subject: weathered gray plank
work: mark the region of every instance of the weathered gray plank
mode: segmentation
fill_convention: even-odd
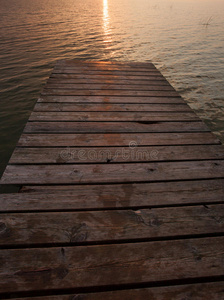
[[[46,133],[44,132],[53,133],[110,133],[114,133],[118,132],[122,133],[141,132],[147,133],[154,132],[204,132],[209,131],[208,127],[201,121],[191,122],[167,122],[153,121],[121,122],[80,122],[28,122],[24,129],[24,133]]]
[[[80,288],[111,285],[116,285],[151,282],[190,278],[197,280],[197,277],[204,277],[223,276],[224,237],[213,238],[205,238],[142,243],[92,246],[43,248],[10,250],[8,249],[0,251],[0,292],[43,290],[52,289]]]
[[[1,184],[69,184],[92,183],[128,182],[151,181],[183,180],[220,178],[224,177],[224,160],[208,161],[198,161],[158,162],[145,163],[111,164],[92,164],[82,165],[78,164],[42,165],[8,165],[0,181]]]
[[[87,104],[88,103],[117,103],[128,104],[132,103],[139,104],[141,103],[148,104],[152,103],[157,104],[172,104],[170,103],[176,104],[187,103],[180,97],[133,97],[127,96],[123,97],[115,96],[54,96],[48,95],[43,96],[43,94],[38,100],[38,102],[53,102],[57,103],[64,102]]]
[[[219,282],[204,283],[180,285],[176,286],[158,287],[144,288],[138,289],[120,290],[107,292],[82,294],[74,294],[55,296],[44,296],[44,299],[49,300],[69,300],[73,299],[92,300],[131,300],[138,300],[147,299],[152,300],[171,299],[176,300],[180,299],[207,300],[221,300],[224,296],[224,291],[223,287],[224,283],[223,281]],[[17,298],[17,300],[27,300],[31,298]],[[42,300],[42,297],[35,297],[35,300]]]
[[[224,147],[220,145],[201,145],[187,146],[189,145],[181,146],[162,146],[134,147],[133,143],[133,148],[129,147],[96,147],[86,148],[78,147],[60,148],[56,147],[49,150],[49,148],[15,148],[12,156],[9,162],[11,164],[34,164],[43,163],[47,164],[68,163],[95,163],[99,162],[104,163],[109,161],[110,163],[119,162],[133,162],[148,161],[191,160],[218,159],[224,159]]]
[[[208,132],[192,132],[190,133],[125,133],[108,133],[88,134],[84,133],[76,134],[62,134],[58,133],[52,134],[22,134],[18,143],[18,146],[27,147],[52,147],[52,145],[55,147],[59,146],[63,147],[66,146],[68,147],[77,146],[129,146],[133,144],[141,146],[154,145],[173,145],[216,144],[220,144],[220,141],[212,133]]]
[[[45,85],[45,89],[53,89],[72,90],[113,90],[142,91],[174,91],[173,87],[169,85],[138,85],[133,83],[132,85],[127,85],[103,83],[101,81],[101,84],[93,83],[76,84],[72,83],[65,83],[55,82],[57,83],[48,82],[46,86]]]
[[[200,121],[199,117],[193,112],[180,112],[176,113],[170,112],[112,112],[108,111],[106,112],[32,112],[29,121],[150,121]]]
[[[99,185],[54,186],[23,186],[23,193],[11,194],[0,194],[0,212],[15,211],[33,211],[80,210],[102,209],[123,208],[136,208],[134,209],[166,206],[190,205],[216,203],[224,203],[224,179],[214,179],[212,180],[181,181],[175,182],[138,183],[130,184]]]
[[[84,104],[78,103],[36,103],[35,108],[34,106],[34,111],[42,112],[49,111],[67,112],[78,111],[82,112],[87,111],[104,111],[117,112],[121,111],[140,112],[178,112],[176,113],[183,112],[192,112],[192,109],[186,104],[124,104],[102,103],[93,103],[95,104],[88,103]]]
[[[224,233],[224,205],[218,205],[200,206],[165,208],[144,209],[132,210],[124,210],[84,212],[62,212],[40,213],[0,214],[0,220],[1,228],[4,228],[0,235],[0,245],[10,247],[16,245],[28,246],[33,245],[59,243],[68,244],[73,243],[92,242],[96,243],[118,241],[145,239],[151,240],[156,238],[181,237],[206,234]]]
[[[146,97],[179,97],[179,94],[174,90],[175,91],[158,90],[140,91],[132,90],[134,91],[126,90],[96,90],[92,89],[92,90],[88,89],[84,90],[72,89],[48,89],[44,88],[41,94],[41,95],[45,95],[70,96],[119,96]]]

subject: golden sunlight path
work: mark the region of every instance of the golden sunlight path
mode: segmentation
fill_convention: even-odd
[[[152,63],[89,62],[66,60],[57,63],[33,110],[1,180],[1,184],[20,186],[18,193],[0,195],[0,299],[75,299],[85,300],[190,299],[216,300],[224,299],[224,148],[216,138],[155,67]]]

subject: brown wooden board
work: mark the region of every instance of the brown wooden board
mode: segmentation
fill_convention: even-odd
[[[130,147],[94,147],[82,148],[78,147],[52,148],[23,148],[17,147],[14,151],[9,163],[12,164],[34,164],[43,163],[47,164],[76,163],[103,163],[108,162],[112,163],[119,162],[130,162],[153,161],[163,161],[194,160],[217,159],[224,159],[224,147],[221,145],[201,145],[187,146],[189,145],[181,146],[160,146],[136,147],[133,143],[133,148],[130,143]]]
[[[127,80],[134,80],[134,82],[139,83],[143,81],[156,80],[163,80],[165,79],[162,75],[161,73],[148,73],[148,74],[144,76],[132,75],[128,74],[124,75],[120,75],[111,74],[113,75],[105,74],[87,74],[83,73],[81,74],[55,73],[50,75],[50,79],[73,79],[71,80],[78,79],[98,79],[102,81],[100,82],[104,82],[108,80],[116,80],[120,82],[120,81]]]
[[[176,113],[170,112],[113,112],[107,111],[109,112],[32,112],[29,121],[150,121],[198,121],[200,120],[197,115],[193,112],[180,112]]]
[[[214,179],[212,180],[178,181],[174,182],[139,183],[127,184],[99,185],[53,186],[23,186],[21,193],[13,194],[0,194],[0,211],[5,212],[10,211],[14,212],[23,211],[44,211],[89,210],[97,210],[129,208],[136,208],[134,209],[168,206],[196,205],[203,204],[224,203],[224,179]]]
[[[93,62],[84,61],[86,62],[70,61],[72,60],[66,61],[68,60],[65,61],[56,63],[54,69],[67,68],[83,68],[84,71],[90,69],[100,70],[104,69],[109,70],[134,70],[138,69],[142,70],[143,69],[147,71],[151,69],[155,69],[157,70],[154,65],[150,62],[146,63],[135,63],[129,62],[125,63],[119,62],[108,62],[104,61],[98,62],[91,61]]]
[[[122,88],[123,85],[127,85],[132,89],[136,87],[153,86],[170,86],[167,80],[166,80],[161,77],[158,78],[158,76],[153,78],[150,77],[148,80],[143,80],[123,79],[112,79],[105,77],[107,78],[88,78],[86,75],[86,78],[66,78],[62,77],[61,79],[58,75],[58,77],[50,77],[47,82],[47,85],[52,84],[65,84],[66,87],[66,84],[81,84],[86,85],[91,84],[118,85]],[[133,88],[132,87],[133,84]]]
[[[67,96],[47,95],[43,96],[43,94],[38,100],[39,103],[47,102],[62,103],[66,102],[75,103],[87,104],[88,103],[117,103],[128,104],[132,103],[139,104],[141,103],[146,104],[152,104],[150,103],[157,104],[186,104],[182,98],[180,97],[170,97],[166,96],[162,97],[154,97],[156,96],[148,97],[143,97],[121,96],[71,96]]]
[[[134,91],[126,90],[110,90],[112,89],[104,90],[92,90],[88,89],[84,90],[72,89],[46,89],[46,88],[42,91],[41,95],[45,95],[68,96],[120,96],[125,97],[123,96],[146,97],[179,97],[179,94],[174,90],[175,91],[158,90],[140,91],[132,90]]]
[[[93,103],[95,104],[88,103],[84,104],[78,103],[36,103],[34,110],[36,112],[49,112],[47,111],[67,112],[80,111],[78,112],[92,111],[96,111],[101,112],[105,111],[112,112],[129,112],[174,112],[178,113],[181,112],[192,112],[192,109],[186,104],[122,104],[116,103],[118,104],[108,103]]]
[[[82,73],[89,75],[109,75],[126,76],[130,75],[131,76],[147,76],[151,74],[152,75],[161,75],[161,73],[156,69],[149,69],[145,71],[140,71],[139,69],[133,70],[118,70],[120,69],[115,70],[101,69],[103,70],[97,69],[89,69],[83,70],[83,68],[69,68],[63,67],[59,69],[54,69],[52,72],[52,74],[84,74]]]
[[[2,250],[0,252],[0,292],[4,292],[29,291],[65,289],[72,288],[82,288],[84,292],[86,287],[98,287],[127,284],[153,283],[182,279],[191,279],[197,282],[198,278],[205,277],[223,276],[224,237],[214,237],[212,238],[205,238],[149,242],[94,246],[62,247]]]
[[[130,67],[134,68],[137,67],[141,67],[148,68],[155,67],[153,63],[152,65],[152,62],[145,61],[147,62],[140,62],[120,61],[98,61],[84,60],[86,61],[79,60],[65,59],[67,60],[62,59],[64,60],[58,60],[55,65],[56,67],[59,66],[74,66],[72,65],[79,66],[84,66],[82,65],[90,66],[105,67],[103,66],[114,67],[112,66],[117,67],[115,66],[122,67]]]
[[[65,134],[60,133],[48,134],[22,134],[18,143],[18,146],[25,147],[57,147],[88,146],[125,146],[136,145],[140,146],[155,145],[181,145],[220,144],[220,141],[212,133],[208,132],[202,132],[180,133],[176,132],[177,133],[109,133],[102,133],[92,134],[88,133],[70,134],[69,133]]]
[[[224,291],[223,287],[224,283],[223,281],[220,282],[202,283],[171,286],[161,287],[156,287],[136,289],[130,289],[113,291],[96,293],[89,293],[62,295],[44,296],[44,299],[48,300],[69,300],[73,299],[82,300],[122,300],[120,299],[129,300],[142,300],[147,299],[151,300],[172,299],[180,300],[179,299],[185,300],[189,299],[198,300],[220,300],[224,298]],[[31,298],[19,298],[16,300],[27,300]],[[35,300],[43,299],[42,297],[35,297]]]
[[[94,74],[117,75],[127,75],[146,76],[152,74],[156,74],[161,75],[161,74],[155,67],[151,68],[132,68],[112,67],[97,67],[81,66],[83,67],[75,66],[70,67],[66,66],[58,66],[53,69],[52,74]]]
[[[75,71],[81,71],[81,73],[85,73],[90,71],[92,72],[96,71],[97,72],[144,72],[156,72],[154,71],[160,72],[155,67],[153,64],[146,66],[147,67],[142,66],[138,66],[132,67],[131,65],[127,66],[121,65],[123,66],[115,65],[111,66],[107,65],[95,65],[97,66],[84,64],[82,66],[76,65],[70,65],[72,66],[66,65],[62,65],[56,64],[53,70],[53,72],[66,71],[74,70]]]
[[[154,132],[204,132],[209,131],[208,127],[204,123],[200,121],[192,122],[177,122],[147,121],[125,122],[80,122],[28,122],[24,129],[24,133],[120,133],[143,132],[147,133]]]
[[[173,87],[167,84],[168,85],[137,85],[133,83],[132,85],[126,85],[103,83],[99,84],[95,83],[91,84],[93,83],[88,84],[88,83],[83,84],[65,83],[55,82],[57,83],[48,82],[46,86],[45,87],[46,89],[50,89],[77,90],[114,90],[143,91],[174,91]]]
[[[138,71],[139,72],[143,72],[158,71],[153,64],[143,65],[134,65],[136,66],[128,65],[124,65],[115,64],[111,65],[107,64],[88,64],[86,63],[81,65],[75,64],[68,65],[64,64],[56,64],[54,68],[54,70],[80,70],[84,73],[87,71],[119,71],[134,72]]]
[[[87,164],[83,165],[77,164],[41,165],[8,165],[0,181],[1,184],[69,184],[92,183],[105,183],[153,181],[185,180],[198,179],[224,178],[224,160],[192,161],[164,162],[134,163],[112,164],[108,163],[104,164]]]
[[[0,238],[0,245],[10,247],[16,245],[28,246],[33,245],[69,244],[92,243],[104,243],[122,241],[154,240],[155,239],[194,236],[198,235],[224,233],[224,205],[217,205],[165,208],[144,209],[132,210],[118,210],[86,212],[66,212],[5,214],[0,214],[0,223],[2,228]]]

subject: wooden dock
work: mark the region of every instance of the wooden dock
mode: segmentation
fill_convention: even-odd
[[[216,138],[154,66],[150,63],[86,62],[68,60],[57,63],[33,110],[1,180],[1,184],[20,186],[19,193],[0,194],[0,299],[99,300],[171,300],[220,300],[224,297],[224,148]]]

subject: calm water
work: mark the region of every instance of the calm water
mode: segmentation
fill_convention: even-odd
[[[0,78],[1,92],[0,131],[0,175],[3,170],[17,142],[41,89],[55,64],[56,60],[64,58],[103,60],[152,61],[186,100],[197,113],[224,142],[224,87],[223,83],[224,73],[224,0],[218,0],[51,0],[0,0]]]

